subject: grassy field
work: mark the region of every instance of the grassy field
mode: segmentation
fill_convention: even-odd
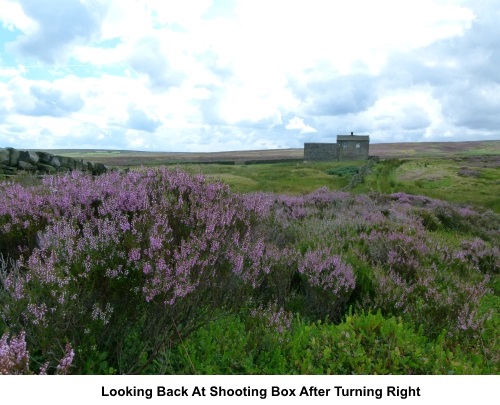
[[[326,170],[333,168],[352,166],[360,167],[366,163],[364,160],[355,162],[319,163],[286,163],[243,165],[207,165],[197,164],[182,165],[181,167],[191,173],[201,173],[215,179],[223,181],[230,185],[232,191],[239,192],[250,192],[257,191],[294,194],[301,194],[313,191],[321,187],[327,187],[332,190],[340,189],[346,186],[349,178],[327,175]]]
[[[448,201],[476,206],[482,206],[500,213],[500,156],[440,158],[406,159],[396,159],[383,161],[377,165],[372,173],[366,177],[364,183],[355,188],[354,192],[368,192],[373,191],[385,193],[404,192],[416,195],[423,195]]]

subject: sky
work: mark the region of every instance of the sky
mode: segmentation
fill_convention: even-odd
[[[288,148],[302,148],[304,142],[335,142],[337,134],[369,134],[371,143],[464,141],[500,139],[500,0],[179,0],[0,0],[0,147],[39,149],[75,148],[185,152],[202,152]]]

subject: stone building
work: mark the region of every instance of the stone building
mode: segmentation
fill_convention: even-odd
[[[350,135],[337,135],[337,143],[304,143],[304,161],[337,161],[360,160],[368,159],[369,153],[369,135],[354,135],[352,131]]]
[[[352,131],[350,135],[338,135],[337,137],[338,161],[352,160],[359,160],[368,159],[369,153],[369,135],[354,135]]]

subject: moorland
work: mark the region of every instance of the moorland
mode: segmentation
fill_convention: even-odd
[[[0,373],[155,374],[494,374],[500,373],[500,295],[500,141],[370,145],[370,155],[380,156],[367,169],[367,161],[302,163],[303,149],[193,154],[92,150],[60,150],[48,152],[130,168],[129,173],[110,173],[94,177],[75,172],[41,179],[25,176],[0,182]]]

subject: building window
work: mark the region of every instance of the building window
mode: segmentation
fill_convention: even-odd
[[[360,148],[360,143],[356,143],[356,148]]]

